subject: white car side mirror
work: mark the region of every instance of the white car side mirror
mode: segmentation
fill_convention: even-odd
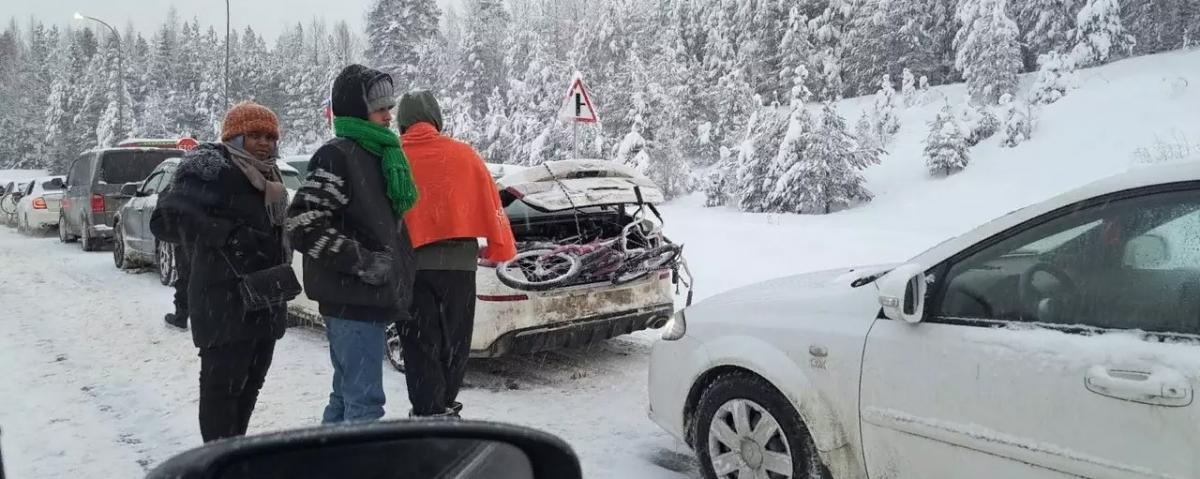
[[[924,313],[924,302],[926,291],[925,272],[922,266],[910,263],[897,267],[880,278],[876,282],[879,294],[879,299],[885,316],[890,319],[915,324],[922,320]]]

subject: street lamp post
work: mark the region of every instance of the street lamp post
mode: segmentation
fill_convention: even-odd
[[[117,92],[118,98],[118,117],[122,130],[126,127],[124,112],[124,100],[125,82],[123,66],[123,49],[121,43],[121,38],[117,30],[106,22],[94,17],[84,15],[76,11],[73,17],[77,20],[91,20],[97,22],[106,27],[110,30],[117,42],[118,58],[118,68],[119,86],[120,90]]]

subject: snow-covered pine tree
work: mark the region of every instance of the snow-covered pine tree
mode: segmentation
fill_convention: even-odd
[[[999,130],[1000,126],[999,120],[986,105],[973,101],[969,95],[963,98],[958,117],[958,125],[968,146],[974,146],[991,137]]]
[[[73,125],[72,131],[75,135],[74,143],[85,149],[98,146],[97,127],[101,117],[108,105],[109,79],[110,68],[107,62],[110,45],[107,41],[105,47],[92,56],[83,76],[78,81],[74,90],[75,97],[72,102],[75,114],[72,121]]]
[[[855,136],[859,143],[865,147],[878,148],[881,146],[878,142],[878,136],[872,122],[870,114],[865,109],[861,114],[855,125]]]
[[[72,34],[68,31],[66,36],[56,45],[50,57],[50,73],[52,77],[50,84],[50,92],[43,111],[46,121],[41,137],[45,146],[45,153],[52,164],[47,168],[55,172],[62,172],[66,170],[70,161],[80,152],[72,141],[73,115],[69,113],[72,88],[76,83],[77,78],[73,76],[72,67],[77,50]]]
[[[959,5],[958,16],[963,25],[956,37],[957,54],[956,67],[962,71],[972,97],[986,104],[994,104],[1001,95],[1014,92],[1018,83],[1017,75],[1022,65],[1018,39],[1019,33],[1016,23],[1009,18],[1006,10],[1007,0],[965,0]]]
[[[117,67],[117,45],[113,43],[98,54],[104,55],[105,70],[100,74],[104,76],[98,79],[102,84],[102,94],[104,107],[96,125],[96,144],[103,147],[110,147],[129,136],[129,123],[132,113],[132,97],[121,81],[121,73]],[[120,116],[123,108],[125,117]]]
[[[784,138],[789,126],[789,114],[781,113],[779,105],[775,104],[769,106],[762,106],[754,116],[754,120],[748,130],[746,139],[737,147],[736,192],[739,209],[751,212],[763,212],[769,209],[769,196],[773,190],[777,179],[770,176],[771,167],[779,150],[780,141]]]
[[[917,100],[916,95],[916,79],[910,68],[904,68],[902,72],[902,85],[901,94],[903,97],[905,106],[913,106]]]
[[[367,46],[365,57],[370,64],[393,75],[398,91],[409,91],[413,85],[424,85],[429,83],[428,74],[420,69],[423,49],[418,48],[424,41],[440,38],[439,26],[441,11],[436,0],[374,0],[367,16]]]
[[[1063,55],[1057,52],[1051,52],[1039,58],[1040,67],[1031,89],[1030,99],[1033,104],[1052,104],[1066,95],[1068,91],[1076,87],[1076,80],[1074,63],[1069,56]]]
[[[487,100],[492,91],[498,89],[502,94],[506,94],[508,89],[508,73],[505,69],[504,60],[510,37],[510,24],[511,18],[502,0],[467,0],[466,29],[463,42],[463,56],[458,73],[458,77],[454,79],[455,91],[468,94],[471,103],[469,110],[477,118],[481,118],[488,113]]]
[[[796,85],[797,78],[795,74],[795,68],[806,64],[813,47],[810,39],[811,35],[807,28],[808,20],[801,12],[799,5],[793,5],[790,10],[785,32],[781,39],[780,49],[782,56],[780,62],[781,67],[778,78],[781,92],[790,92]],[[804,88],[809,88],[811,85],[805,83]],[[810,81],[805,77],[804,82]]]
[[[1000,107],[1004,118],[1003,125],[1003,135],[1000,146],[1012,148],[1031,138],[1032,128],[1031,116],[1028,112],[1030,106],[1021,104],[1010,95],[1006,94],[1000,98]]]
[[[1084,67],[1104,63],[1115,53],[1127,52],[1134,46],[1135,40],[1125,29],[1122,22],[1119,0],[1089,0],[1077,15],[1077,27],[1075,31],[1075,44],[1071,53],[1072,59],[1078,67]]]
[[[955,114],[951,106],[948,102],[939,113],[934,121],[930,123],[930,132],[927,138],[925,147],[926,165],[931,175],[938,176],[947,176],[965,168],[970,163],[969,150]]]
[[[890,75],[885,74],[880,81],[880,88],[876,93],[872,110],[873,124],[877,139],[877,143],[882,146],[888,144],[893,136],[900,128],[900,121],[896,111],[898,102],[896,96],[896,92],[892,83]]]
[[[785,148],[780,151],[778,161],[788,166],[779,179],[772,193],[772,210],[782,212],[827,214],[857,202],[870,201],[873,196],[866,188],[862,171],[872,165],[879,163],[880,150],[862,147],[848,131],[845,121],[837,112],[832,102],[826,102],[815,125],[801,125],[805,131],[794,141],[785,143]],[[794,117],[792,121],[805,121],[806,116]]]
[[[1081,0],[1019,0],[1012,3],[1013,18],[1018,24],[1021,34],[1024,65],[1024,70],[1031,70],[1037,67],[1036,60],[1042,55],[1057,51],[1066,51],[1072,46],[1076,16],[1082,4]]]

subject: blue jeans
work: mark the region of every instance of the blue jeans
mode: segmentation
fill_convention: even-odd
[[[329,403],[324,411],[323,424],[346,422],[379,420],[384,414],[385,394],[382,382],[383,363],[386,346],[386,324],[324,317],[334,373]]]

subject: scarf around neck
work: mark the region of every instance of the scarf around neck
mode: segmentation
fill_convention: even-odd
[[[273,158],[264,161],[259,159],[245,150],[235,142],[231,141],[224,144],[232,162],[246,177],[255,188],[264,193],[264,203],[270,220],[273,225],[282,225],[286,215],[288,198],[286,188],[282,182],[282,176]]]
[[[381,166],[389,201],[395,217],[401,217],[416,204],[418,196],[410,165],[401,147],[398,135],[390,129],[360,118],[359,117],[335,117],[334,122],[335,136],[353,140],[370,153],[381,158]]]

